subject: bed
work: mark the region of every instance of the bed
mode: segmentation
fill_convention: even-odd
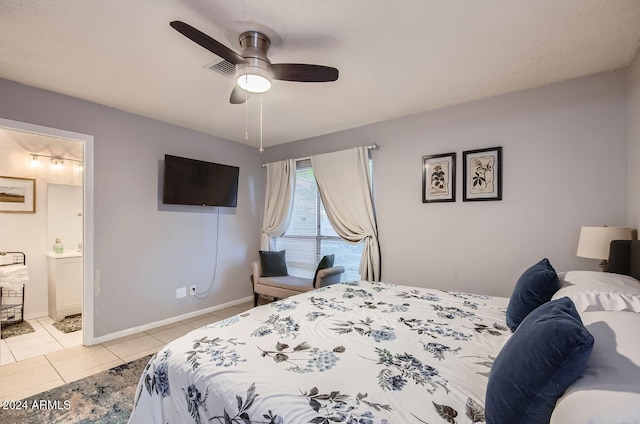
[[[518,384],[529,384],[521,370],[532,368],[519,363],[523,356],[550,359],[540,352],[558,331],[555,327],[540,335],[533,315],[544,315],[540,322],[549,322],[542,309],[571,306],[574,316],[567,315],[572,326],[580,326],[590,343],[580,344],[579,365],[567,385],[542,407],[544,419],[539,421],[528,402],[522,407],[528,417],[521,422],[579,423],[634,423],[640,415],[640,378],[619,380],[619,375],[639,376],[640,349],[629,326],[640,323],[640,315],[631,310],[640,296],[640,281],[617,274],[606,275],[619,280],[616,289],[623,300],[614,298],[602,273],[555,273],[554,286],[539,306],[532,309],[512,334],[509,318],[520,282],[531,269],[542,269],[548,276],[550,264],[541,260],[522,274],[511,299],[377,282],[356,281],[336,284],[268,304],[195,330],[165,346],[150,360],[139,382],[129,423],[316,423],[380,424],[403,423],[508,423],[500,408],[521,404],[522,399],[509,398],[515,392],[525,392]],[[610,392],[620,421],[612,421],[612,412],[599,399]],[[600,290],[606,298],[597,305],[584,307]],[[592,282],[587,299],[580,299],[582,281]],[[575,349],[575,343],[566,342],[577,332],[569,326],[570,334],[559,341]],[[524,354],[518,343],[530,343]],[[621,360],[620,367],[609,361],[613,357]],[[596,399],[588,409],[581,403]],[[550,373],[556,377],[560,372],[554,368]],[[603,373],[611,377],[603,383]],[[534,392],[550,392],[539,387]],[[580,410],[580,420],[572,420]]]

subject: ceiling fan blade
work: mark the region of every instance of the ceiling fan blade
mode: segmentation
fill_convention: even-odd
[[[329,82],[337,80],[339,74],[338,69],[332,67],[308,64],[295,64],[281,63],[279,64],[272,64],[270,68],[274,79],[289,81],[308,82]]]
[[[201,46],[231,63],[236,65],[246,63],[245,59],[241,56],[216,40],[197,29],[181,21],[174,21],[170,22],[171,27],[172,27],[183,35]]]
[[[247,98],[248,94],[247,92],[236,85],[232,91],[231,94],[230,99],[230,103],[233,104],[240,104],[245,103],[245,102]]]

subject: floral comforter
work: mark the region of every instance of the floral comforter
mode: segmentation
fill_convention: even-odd
[[[252,309],[244,313],[195,330],[167,345],[150,360],[139,382],[130,423],[258,423],[289,424],[308,423],[323,424],[479,423],[484,422],[484,400],[489,371],[495,357],[510,335],[505,325],[505,312],[508,299],[382,283],[361,281],[337,284]]]

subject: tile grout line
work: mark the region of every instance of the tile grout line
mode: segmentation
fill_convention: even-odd
[[[63,382],[62,386],[63,385],[67,383],[58,370],[48,357],[46,355],[42,355],[45,359],[50,365]],[[61,385],[59,385],[55,387],[59,387]]]
[[[145,332],[145,333],[161,343],[162,343],[161,347],[158,349],[160,349],[166,345],[167,343],[159,339],[151,334]]]

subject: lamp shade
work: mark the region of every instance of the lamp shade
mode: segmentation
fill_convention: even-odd
[[[582,226],[581,228],[577,251],[577,256],[585,258],[598,259],[606,260],[609,256],[610,244],[612,240],[628,240],[632,239],[632,233],[631,228],[621,227],[610,227],[606,226],[596,227],[592,227]]]

